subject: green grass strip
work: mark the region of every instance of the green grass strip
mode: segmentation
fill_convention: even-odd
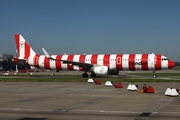
[[[157,73],[156,75],[159,77],[163,77],[164,75],[164,77],[171,76],[179,76],[180,78],[180,73]],[[150,73],[128,73],[128,75],[132,75],[143,76],[150,76],[150,77],[154,74]]]

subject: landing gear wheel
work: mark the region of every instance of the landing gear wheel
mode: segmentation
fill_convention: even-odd
[[[96,76],[96,74],[94,72],[91,74],[91,78],[97,77]]]
[[[88,74],[87,73],[83,73],[82,76],[84,78],[88,78]]]
[[[156,78],[157,76],[155,71],[155,70],[151,72],[153,72],[153,76],[151,77]]]
[[[156,78],[158,76],[155,74],[154,73],[153,78]]]

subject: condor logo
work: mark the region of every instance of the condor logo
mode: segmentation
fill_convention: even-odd
[[[129,62],[129,65],[147,65],[149,63],[145,62],[141,62],[143,61],[139,62]]]
[[[22,40],[20,43],[21,48],[22,47],[24,47],[24,42]]]

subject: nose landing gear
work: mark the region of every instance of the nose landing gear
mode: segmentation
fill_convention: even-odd
[[[153,76],[151,77],[156,78],[157,76],[155,71],[151,71],[153,72]]]

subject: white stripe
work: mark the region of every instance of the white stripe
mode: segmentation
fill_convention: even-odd
[[[56,61],[54,60],[50,60],[50,69],[56,69]],[[55,59],[56,59],[57,55],[52,55],[51,57]]]
[[[19,50],[20,54],[19,57],[21,58],[19,59],[24,59],[25,53],[25,42],[24,38],[20,35],[19,39],[19,43],[20,51]]]
[[[166,60],[167,61],[162,61],[161,64],[161,68],[163,69],[167,69],[168,67],[168,61]]]
[[[63,64],[63,62],[61,62],[62,70],[67,70],[68,69],[67,64]],[[68,56],[69,55],[63,55],[62,58],[62,60],[67,60]]]
[[[34,56],[30,56],[28,59],[28,61],[29,65],[34,66]]]
[[[36,54],[32,49],[30,46],[30,56],[35,56]]]
[[[168,60],[162,60],[161,58],[161,68],[163,69],[167,69],[168,67]],[[165,56],[162,56],[162,58],[166,58],[167,59]]]
[[[42,54],[39,58],[39,59],[38,63],[40,68],[44,68],[45,67],[44,62],[45,56],[42,56]]]
[[[116,57],[116,54],[111,54],[110,57],[110,61],[109,68],[112,69],[116,68],[116,59],[115,61]]]
[[[85,59],[85,63],[90,63],[91,65],[91,61],[92,55],[86,55]]]
[[[142,54],[136,54],[135,57],[135,62],[141,62],[142,60]],[[142,65],[135,65],[135,70],[142,70]]]
[[[148,54],[148,70],[154,70],[155,69],[155,65],[153,61],[154,61],[154,55],[150,54]]]
[[[103,65],[104,54],[100,54],[99,56],[98,54],[97,61],[97,65]]]
[[[128,61],[129,57],[129,54],[123,54],[122,59],[122,66],[123,70],[129,70],[129,59]]]
[[[73,61],[78,62],[79,62],[80,55],[74,55],[73,60]],[[73,66],[74,70],[79,70],[79,66]]]

